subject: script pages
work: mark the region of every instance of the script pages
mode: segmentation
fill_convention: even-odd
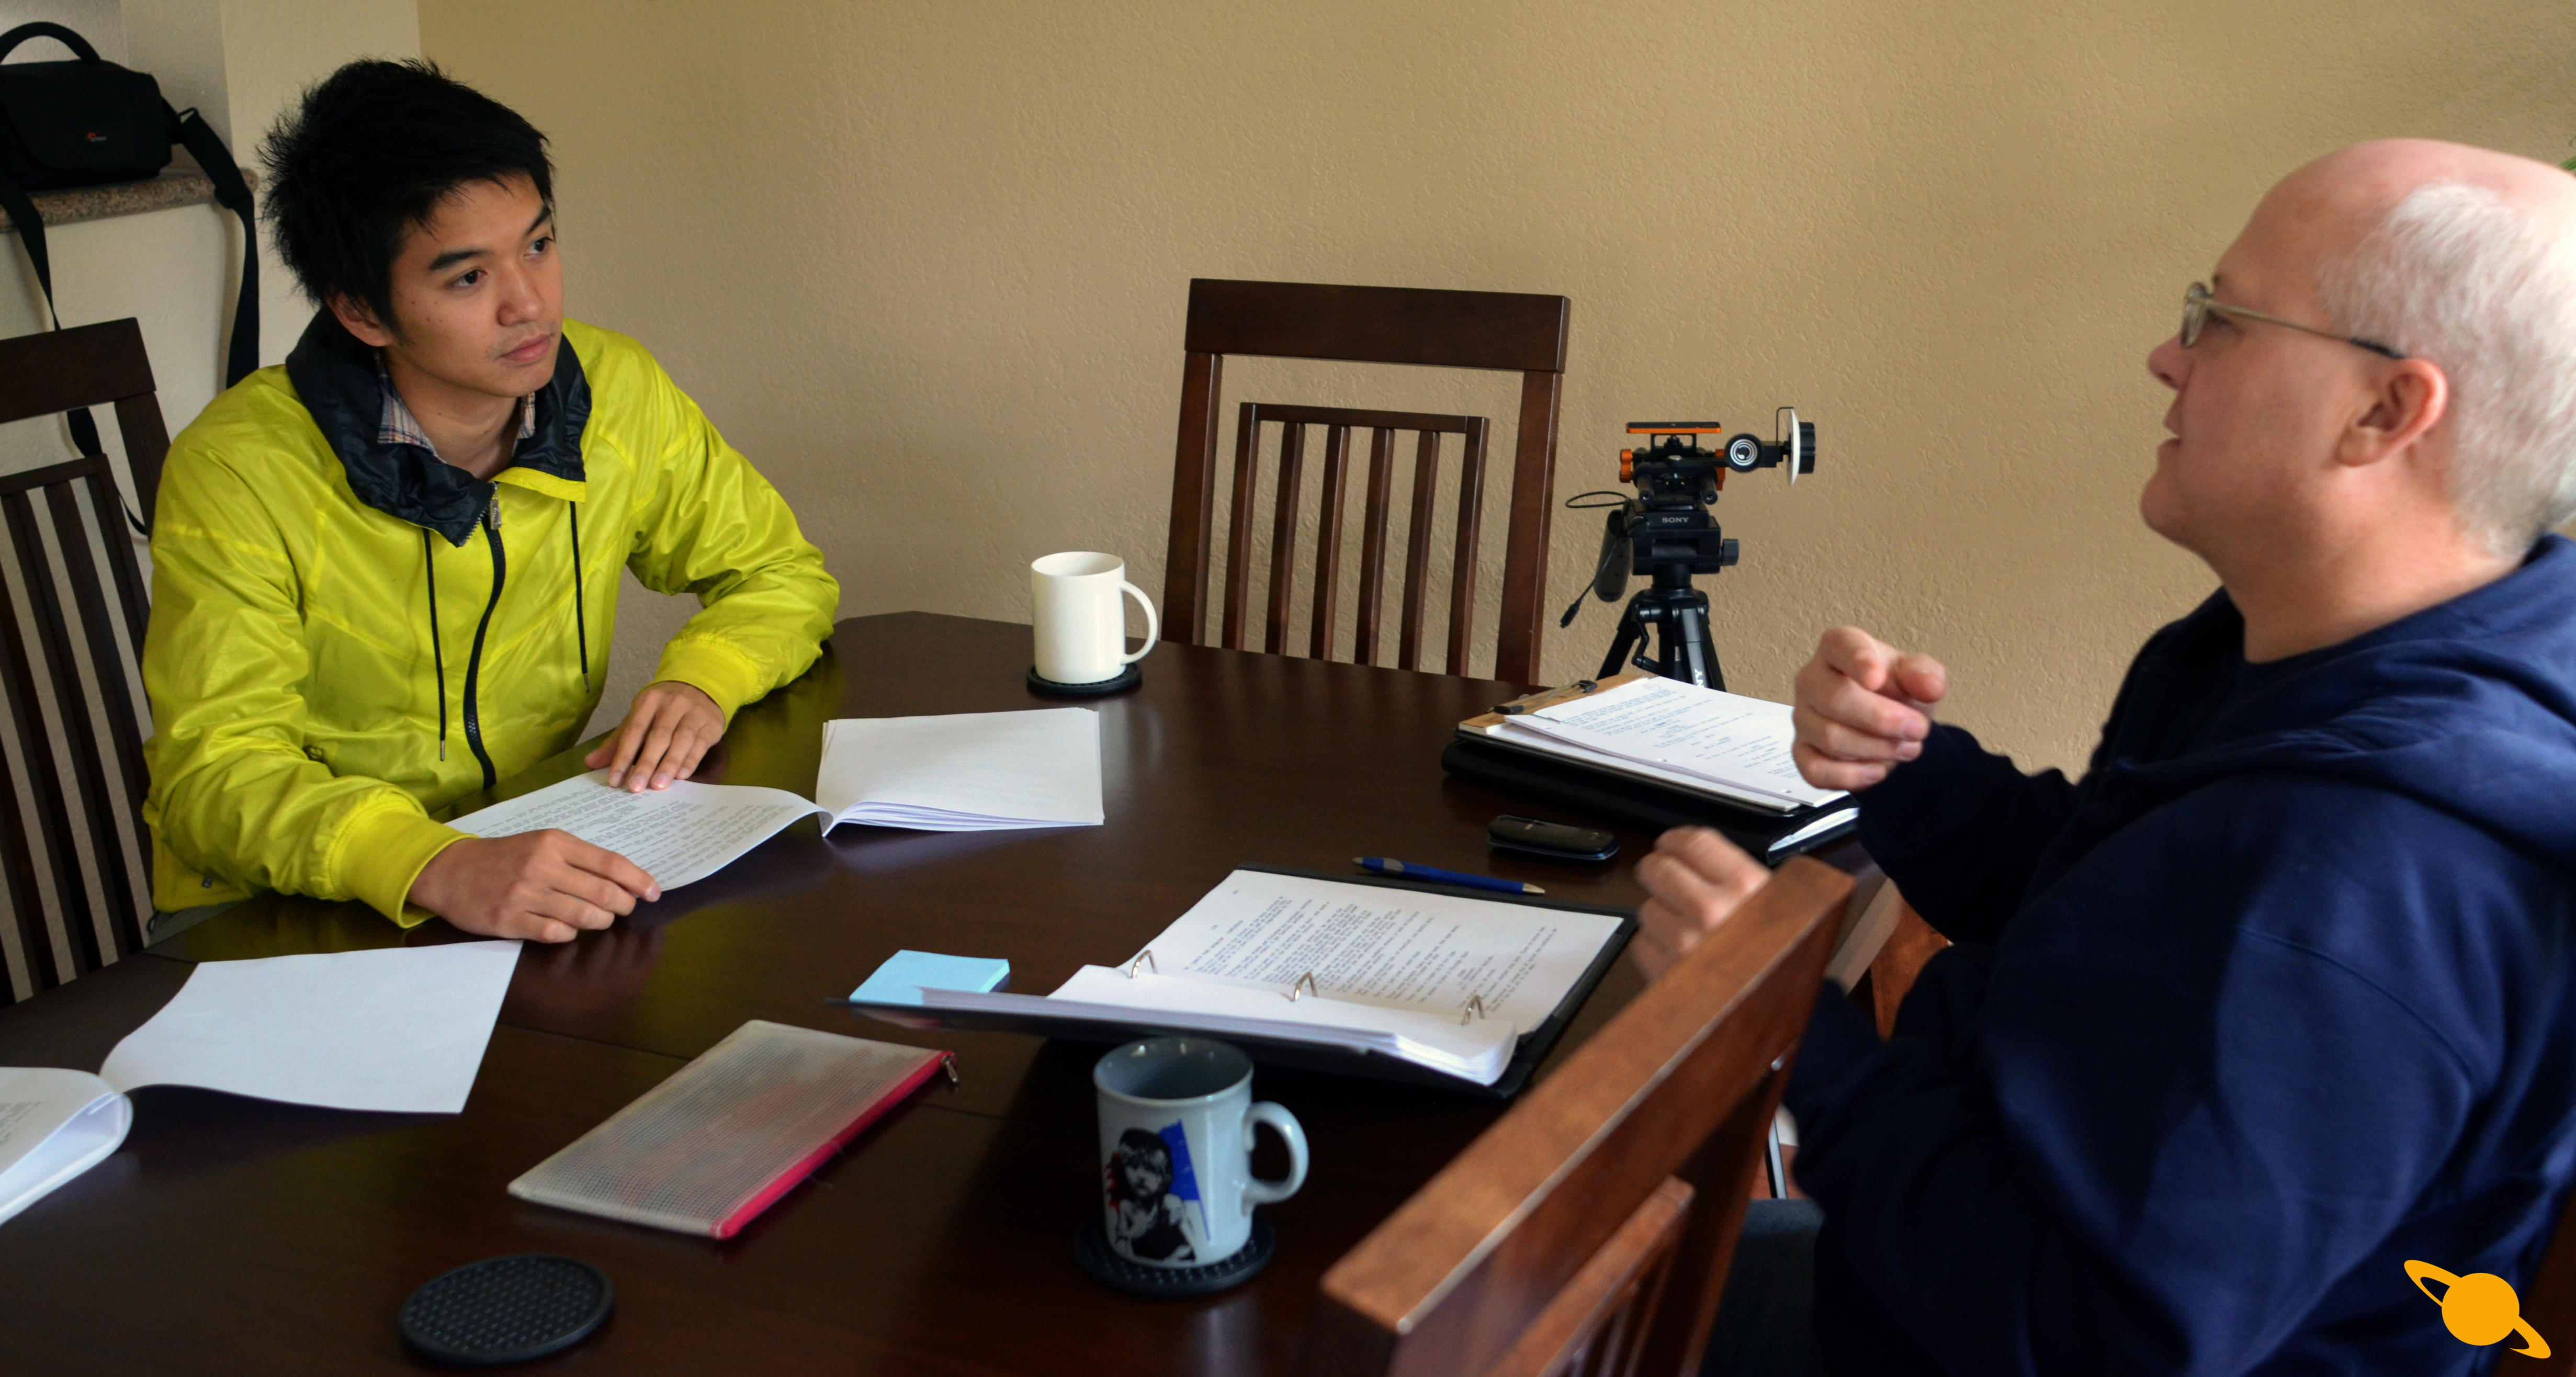
[[[1104,821],[1098,714],[1079,707],[922,717],[826,721],[815,800],[838,824],[848,822],[931,831],[965,831],[1096,825]]]
[[[821,816],[827,828],[852,822],[918,830],[949,831],[1100,825],[1103,821],[1098,716],[1089,710],[1068,708],[926,717],[827,721],[814,802],[783,789],[676,781],[664,789],[635,792],[609,785],[606,770],[591,771],[455,819],[450,825],[484,838],[555,828],[628,858],[667,891],[704,879],[804,816]]]
[[[1046,997],[924,989],[921,1002],[928,1009],[983,1010],[1313,1044],[1388,1055],[1487,1086],[1502,1077],[1519,1040],[1552,1016],[1623,927],[1616,916],[1250,870],[1236,870],[1122,967],[1088,966]]]
[[[1719,796],[1751,809],[1784,814],[1845,799],[1847,794],[1811,787],[1798,773],[1790,751],[1794,735],[1790,706],[1650,675],[1504,719],[1483,729],[1487,736],[1520,747]]]

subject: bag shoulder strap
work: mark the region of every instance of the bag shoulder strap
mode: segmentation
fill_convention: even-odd
[[[252,192],[224,142],[194,107],[180,113],[163,103],[174,139],[188,150],[212,182],[216,201],[239,218],[243,232],[243,262],[225,373],[225,386],[234,386],[258,367],[259,316],[257,218]]]
[[[42,218],[29,197],[4,171],[0,171],[0,210],[6,210],[34,268],[55,330],[63,329],[56,306]],[[76,408],[63,414],[76,451],[84,457],[104,459],[104,448],[94,419],[87,408]],[[148,536],[150,531],[120,495],[120,505],[124,505],[126,518],[137,534]]]
[[[0,35],[0,59],[4,59],[17,46],[34,38],[45,37],[53,38],[71,49],[85,63],[100,64],[103,60],[94,48],[76,32],[60,24],[44,21],[24,23]]]

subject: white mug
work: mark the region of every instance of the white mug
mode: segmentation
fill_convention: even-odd
[[[1251,1100],[1252,1063],[1246,1054],[1229,1044],[1200,1036],[1168,1036],[1131,1043],[1108,1053],[1095,1066],[1107,1241],[1120,1258],[1163,1269],[1198,1267],[1226,1260],[1249,1244],[1253,1207],[1295,1195],[1307,1176],[1308,1150],[1301,1126],[1283,1106]],[[1254,1126],[1268,1125],[1284,1140],[1290,1155],[1289,1175],[1279,1182],[1259,1180],[1249,1173]]]
[[[1159,640],[1159,621],[1155,607],[1140,588],[1125,580],[1123,560],[1098,552],[1065,552],[1042,557],[1031,564],[1036,674],[1045,680],[1070,685],[1098,683],[1118,676],[1126,666],[1144,658]],[[1143,608],[1147,626],[1142,649],[1126,654],[1122,595],[1132,595]]]

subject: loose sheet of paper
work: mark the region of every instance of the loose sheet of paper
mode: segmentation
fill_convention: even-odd
[[[1648,675],[1599,693],[1542,708],[1514,719],[1510,726],[1543,733],[1572,744],[1768,794],[1794,806],[1810,806],[1842,797],[1837,791],[1815,789],[1798,774],[1791,752],[1794,733],[1789,706]]]
[[[192,1086],[286,1102],[358,1110],[455,1113],[463,1110],[515,966],[518,941],[488,941],[199,963],[171,1002],[113,1049],[98,1075],[120,1092],[155,1084]]]
[[[931,831],[991,830],[1101,824],[1104,820],[1098,714],[1080,707],[1020,711],[873,719],[837,719],[826,722],[815,799],[835,820]]]
[[[674,782],[667,789],[632,792],[608,785],[605,769],[572,778],[453,820],[453,826],[481,837],[499,837],[552,828],[619,854],[643,869],[667,892],[717,872],[761,842],[802,817],[823,811],[798,795],[771,788]]]
[[[1488,1018],[1527,1034],[1552,1014],[1621,925],[1615,917],[1446,894],[1238,869],[1148,944],[1158,974],[1288,992],[1305,973],[1314,975],[1317,993],[1336,1001],[1424,1011],[1455,1019],[1474,995]]]

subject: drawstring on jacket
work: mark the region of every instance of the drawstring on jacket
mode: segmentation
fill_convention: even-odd
[[[435,581],[434,555],[430,530],[423,528],[422,533],[432,635],[434,664],[436,668],[440,725],[439,760],[445,762],[448,728],[448,707],[444,684],[443,655],[440,638]]]
[[[568,528],[570,532],[576,601],[576,629],[585,693],[589,687],[586,636],[586,617],[582,575],[582,563],[578,531],[578,502],[567,502]]]
[[[449,722],[435,578],[434,550],[429,529],[423,528],[422,533],[434,662],[439,700],[439,760],[445,762]],[[575,595],[577,645],[585,691],[589,688],[584,587],[578,528],[578,503],[567,503]]]

